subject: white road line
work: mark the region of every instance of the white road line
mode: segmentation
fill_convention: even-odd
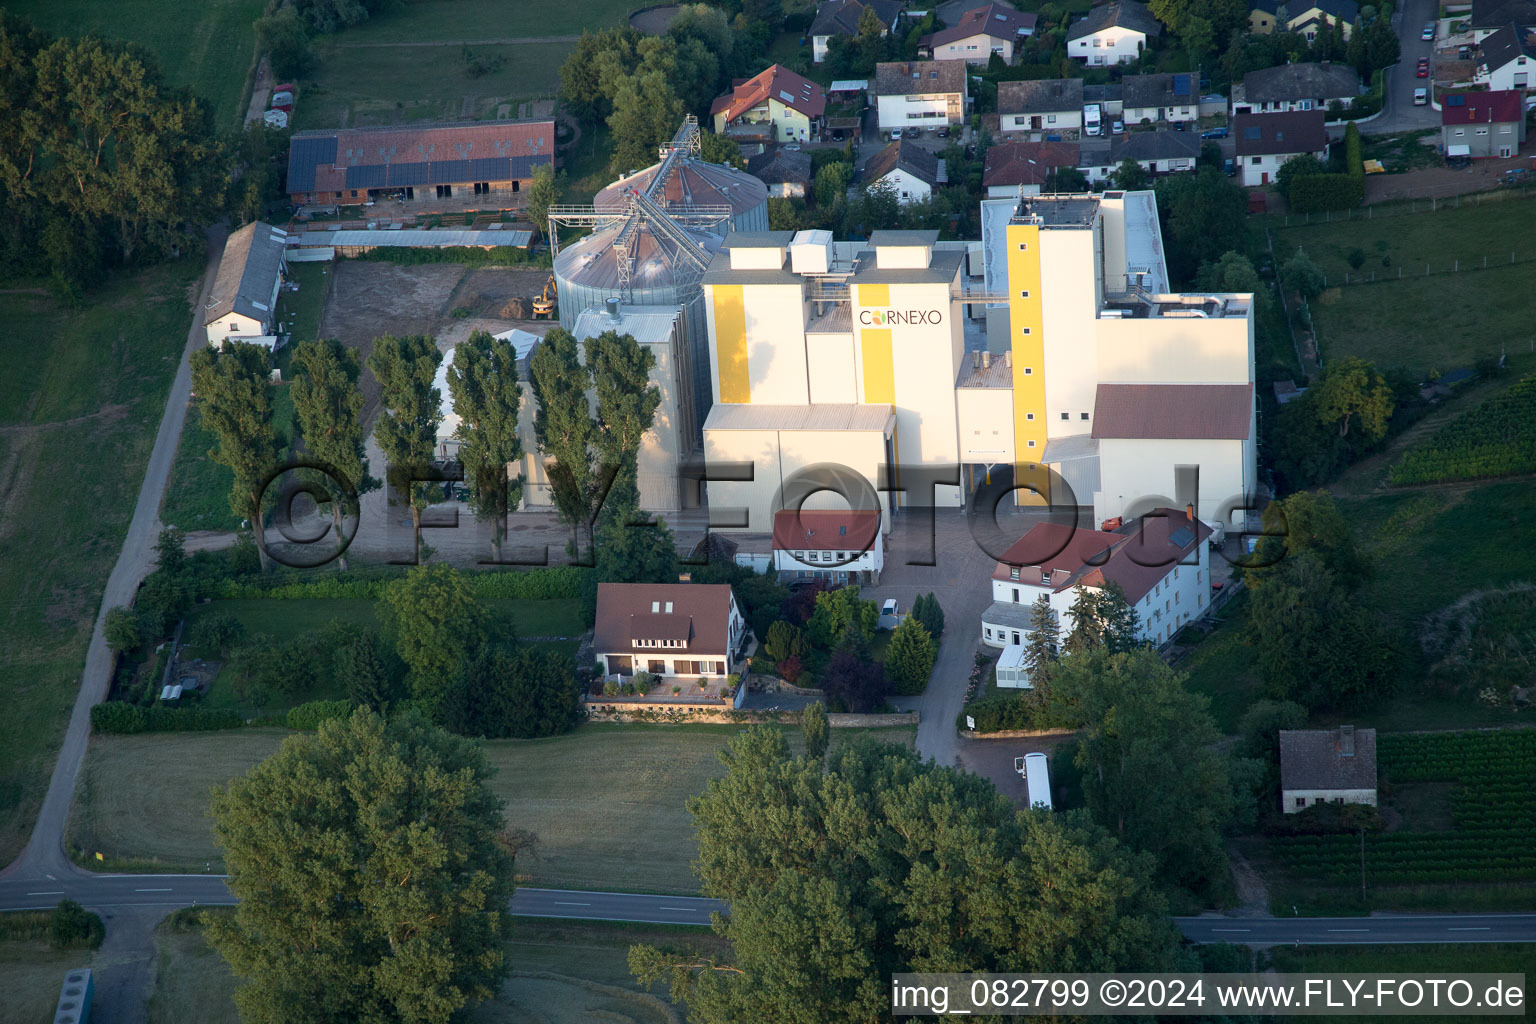
[[[61,895],[62,895],[64,891],[53,891],[49,892],[30,892],[26,894],[29,896]]]
[[[1250,932],[1252,929],[1238,928],[1212,928],[1211,932],[1229,932],[1233,933],[1242,932]]]
[[[1448,931],[1484,931],[1491,930],[1491,928],[1487,926],[1481,927],[1448,927]]]
[[[666,906],[659,906],[657,909],[669,911],[694,913],[701,912],[699,908]]]
[[[554,901],[555,905],[570,906],[591,906],[591,903],[570,902]]]
[[[1328,932],[1333,933],[1364,933],[1369,932],[1369,929],[1360,928],[1362,929],[1327,929]]]
[[[135,889],[134,891],[139,893],[158,892],[169,892],[173,890],[169,888],[145,888],[141,889]]]

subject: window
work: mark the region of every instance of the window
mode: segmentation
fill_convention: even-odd
[[[1024,375],[1032,375],[1032,367],[1024,367]]]
[[[1251,165],[1256,166],[1260,165],[1262,158],[1257,156],[1251,158]]]
[[[1307,803],[1307,799],[1304,797],[1297,797],[1295,800],[1295,807],[1299,809],[1305,807]]]
[[[1018,251],[1027,251],[1028,247],[1028,242],[1019,242],[1018,245]],[[1027,297],[1027,293],[1025,293],[1025,297]]]
[[[1030,336],[1032,333],[1032,327],[1022,327],[1021,330],[1021,335],[1026,336]]]
[[[1012,643],[1015,645],[1019,645],[1021,641],[1020,639],[1020,635],[1016,630],[1012,634]]]
[[[1057,117],[1053,114],[1049,114],[1047,117],[1047,123],[1052,124],[1056,123]]]
[[[1180,593],[1176,592],[1174,596],[1174,603],[1179,603],[1181,597]]]
[[[1485,127],[1481,127],[1476,129],[1476,135],[1481,137],[1489,134],[1489,129]]]
[[[1081,420],[1085,421],[1089,420],[1090,416],[1089,412],[1084,412],[1079,415]]]
[[[1512,128],[1508,125],[1501,125],[1499,131],[1500,134],[1507,134],[1511,133]]]
[[[993,636],[993,632],[991,627],[985,627],[984,634],[987,639],[991,639]]]
[[[1029,440],[1026,445],[1030,448],[1036,448],[1036,440]]]
[[[1031,412],[1026,414],[1026,419],[1029,421],[1033,421],[1035,418],[1035,414]]]
[[[1010,579],[1017,580],[1020,578],[1020,571],[1018,567],[1011,567],[1010,572]]]
[[[1026,299],[1030,298],[1031,294],[1029,290],[1021,290],[1020,295],[1021,299]],[[1026,248],[1026,245],[1021,245],[1020,249]]]
[[[1094,38],[1092,41],[1092,46],[1096,48],[1101,47],[1102,41],[1098,38]]]
[[[1020,592],[1019,588],[1012,588],[1012,603],[1020,603]]]
[[[1070,420],[1070,413],[1066,412],[1062,412],[1060,415],[1061,420]]]
[[[1458,128],[1454,130],[1454,135],[1458,137],[1464,136],[1465,132],[1465,128]]]

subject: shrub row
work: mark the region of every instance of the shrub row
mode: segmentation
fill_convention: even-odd
[[[147,732],[207,731],[240,728],[245,722],[234,709],[176,708],[160,706],[142,707],[122,702],[114,701],[96,705],[91,710],[92,731],[99,733],[128,734]]]
[[[1364,197],[1364,177],[1348,174],[1303,175],[1292,180],[1289,187],[1288,205],[1292,212],[1305,213],[1343,210],[1358,206]]]
[[[296,730],[317,730],[322,723],[329,720],[345,718],[351,714],[354,705],[350,700],[322,700],[312,701],[298,705],[287,711],[286,722],[288,728]]]
[[[65,899],[50,911],[27,911],[0,913],[0,941],[25,941],[45,939],[56,949],[99,947],[104,937],[104,925],[99,915],[87,911],[75,901]]]
[[[295,581],[251,579],[224,581],[215,587],[212,596],[223,599],[261,599],[284,600],[311,599],[376,599],[396,576],[382,578],[345,574],[336,574],[313,580]],[[578,597],[583,570],[575,567],[559,566],[512,572],[473,572],[464,574],[474,593],[481,598],[541,600]]]
[[[1061,710],[1029,693],[1015,695],[1000,694],[979,699],[964,707],[957,718],[957,728],[967,729],[967,717],[975,719],[975,732],[982,733],[1015,730],[1037,730],[1072,726],[1077,724],[1066,719]]]

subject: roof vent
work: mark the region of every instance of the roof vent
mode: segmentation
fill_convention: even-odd
[[[1353,725],[1341,725],[1339,729],[1338,744],[1340,755],[1344,757],[1355,757],[1355,734]]]
[[[621,313],[621,300],[616,297],[610,297],[605,300],[606,313],[610,321],[614,323],[618,323],[622,320]]]

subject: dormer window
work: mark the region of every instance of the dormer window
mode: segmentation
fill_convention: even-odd
[[[1019,567],[1011,567],[1009,576],[1010,580],[1016,581],[1020,580],[1020,571]]]
[[[660,601],[653,601],[651,604],[651,610],[652,614],[657,614],[660,610]]]
[[[674,603],[670,601],[667,601],[665,607],[665,614],[673,614]]]

